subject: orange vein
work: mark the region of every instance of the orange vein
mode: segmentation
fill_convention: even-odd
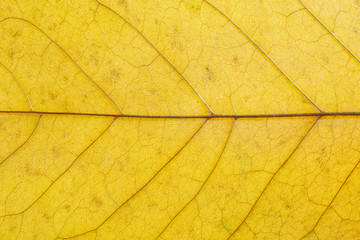
[[[207,118],[202,125],[200,127],[189,139],[173,156],[158,170],[157,171],[147,182],[132,195],[115,209],[110,215],[99,224],[96,228],[77,235],[69,237],[59,237],[56,239],[68,239],[87,234],[88,233],[95,231],[98,229],[107,221],[122,207],[127,203],[134,197],[142,190],[151,182],[152,182],[159,173],[170,164],[174,158],[179,155],[179,154],[190,142],[200,131],[207,122],[208,120]]]
[[[203,183],[197,192],[190,201],[188,201],[186,205],[175,215],[165,227],[158,235],[155,239],[155,240],[159,238],[162,234],[169,226],[182,211],[197,197],[204,187],[212,175],[218,164],[222,156],[229,141],[230,137],[232,133],[236,123],[236,119],[235,118],[233,125],[227,138],[221,153],[211,171],[208,176]]]
[[[42,116],[41,114],[40,117],[39,117],[37,122],[34,128],[26,140],[17,148],[11,153],[3,160],[0,162],[0,166],[1,165],[6,161],[15,153],[26,144],[33,135],[39,124],[40,120]]]
[[[0,61],[0,65],[2,65],[13,77],[21,88],[23,92],[26,97],[30,107],[31,112],[33,110],[32,105],[29,98],[27,93],[20,82],[18,80],[14,74],[2,63]]]
[[[335,34],[331,31],[330,30],[326,25],[322,23],[318,17],[305,5],[302,0],[299,0],[299,1],[304,8],[319,22],[322,27],[326,29],[338,42],[339,43],[346,49],[348,53],[352,56],[359,62],[360,62],[360,59],[345,46]]]
[[[309,234],[314,231],[314,230],[324,215],[330,207],[340,192],[340,191],[348,180],[355,170],[359,165],[360,164],[360,160],[355,164],[354,168],[353,168],[345,179],[330,202],[327,206],[326,208],[317,221],[311,230],[305,235],[300,239],[302,239],[306,237]]]
[[[0,21],[0,23],[5,22],[3,21],[14,19],[12,20],[17,20],[22,21],[29,24],[34,27],[43,34],[53,43],[62,50],[65,55],[77,66],[79,70],[85,74],[98,88],[104,93],[117,108],[120,112],[121,114],[125,115],[118,105],[116,103],[97,82],[94,81],[93,78],[88,75],[76,62],[63,48],[48,35],[41,29],[31,22],[25,19],[14,17],[7,17]]]
[[[107,131],[116,120],[116,118],[114,118],[114,119],[106,128],[95,140],[91,142],[91,144],[86,147],[73,161],[57,178],[52,181],[52,182],[45,190],[36,200],[23,210],[17,213],[9,214],[3,215],[5,216],[0,216],[1,217],[18,215],[23,213],[27,211],[29,209],[44,196],[57,180],[61,178],[74,164],[95,142]]]
[[[319,112],[323,112],[323,110],[312,101],[291,79],[274,61],[248,34],[243,30],[241,29],[239,25],[238,25],[224,13],[222,11],[206,0],[202,0],[205,2],[216,10],[227,19],[238,29],[245,35],[247,39],[251,41],[255,46],[259,50],[267,57],[280,72],[284,75],[299,92],[316,108]]]
[[[98,4],[109,10],[119,17],[120,18],[130,26],[138,33],[151,45],[153,49],[157,51],[160,56],[180,75],[187,83],[197,95],[205,105],[207,107],[211,114],[215,114],[208,104],[207,104],[203,98],[199,93],[193,86],[178,69],[165,57],[147,37],[132,24],[119,14],[113,10],[109,7],[101,3],[97,0],[95,0]]]
[[[320,118],[319,116],[314,122],[310,128],[300,141],[294,150],[289,156],[276,171],[270,179],[261,193],[254,203],[249,211],[245,217],[235,230],[233,231],[227,239],[230,239],[240,227],[244,224],[246,220],[250,215],[253,211],[258,202],[261,198],[266,190],[277,174],[286,164],[297,150],[301,145],[304,140],[309,134]]]

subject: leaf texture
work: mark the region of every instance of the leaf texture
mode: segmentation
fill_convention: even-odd
[[[160,1],[60,0],[1,0],[0,8],[0,239],[248,239],[360,239],[360,27],[360,5],[358,1],[271,0],[267,1],[205,0]]]

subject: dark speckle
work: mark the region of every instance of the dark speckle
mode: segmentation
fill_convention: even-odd
[[[54,23],[48,26],[48,30],[53,31],[57,29],[57,25],[58,24]]]
[[[103,201],[95,196],[93,196],[92,201],[95,205],[95,206],[99,208],[103,205]]]
[[[63,208],[67,211],[71,210],[70,209],[70,205],[69,204],[65,204]]]
[[[205,77],[204,75],[205,79],[212,81],[215,81],[214,76],[212,75],[214,75],[212,71],[211,70],[209,65],[206,65],[204,69],[205,69]]]
[[[43,213],[42,215],[44,219],[45,218],[47,220],[51,219],[50,218],[50,217],[47,213]]]
[[[233,58],[234,63],[237,63],[238,62],[238,58],[239,57],[235,56]]]
[[[14,232],[18,229],[17,228],[16,226],[12,226],[9,228],[9,232]]]
[[[115,69],[114,69],[110,71],[110,74],[115,77],[119,77],[119,72]]]
[[[48,93],[49,97],[53,100],[57,98],[58,95],[50,91],[48,91]]]

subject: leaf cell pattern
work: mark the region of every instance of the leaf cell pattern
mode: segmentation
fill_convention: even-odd
[[[203,0],[164,1],[94,0],[74,1],[62,0],[3,0],[0,4],[0,239],[356,239],[360,238],[360,129],[358,121],[360,114],[360,5],[358,1],[271,0],[267,1]]]

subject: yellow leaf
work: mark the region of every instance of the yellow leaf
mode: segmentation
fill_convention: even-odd
[[[360,1],[288,0],[251,1],[215,0],[133,1],[129,0],[1,0],[0,8],[0,239],[271,239],[360,239],[360,59]]]

